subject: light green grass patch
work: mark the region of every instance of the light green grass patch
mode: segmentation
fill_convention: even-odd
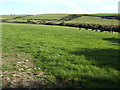
[[[41,14],[39,15],[35,15],[23,18],[21,19],[59,19],[65,16],[67,16],[67,14]]]
[[[118,20],[112,19],[105,19],[98,17],[87,16],[83,16],[78,18],[77,18],[70,21],[66,21],[66,22],[71,23],[86,23],[91,24],[91,23],[105,25],[111,25],[112,22],[112,25],[118,25]]]
[[[0,19],[12,19],[18,17],[22,17],[27,15],[0,15],[1,18]]]

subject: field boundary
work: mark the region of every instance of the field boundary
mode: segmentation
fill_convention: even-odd
[[[31,20],[25,21],[13,21],[11,22],[6,20],[2,20],[2,22],[13,23],[17,23],[30,24],[35,24],[39,25],[40,24],[47,25],[51,25],[64,26],[75,27],[79,28],[80,31],[82,29],[80,28],[85,28],[87,31],[89,29],[98,31],[102,32],[106,31],[110,32],[114,33],[112,32],[116,32],[120,33],[120,26],[118,25],[105,25],[97,24],[91,23],[93,24],[83,23],[65,23],[64,21],[59,23],[51,22],[47,22],[43,21],[39,22],[29,21]]]
[[[61,20],[67,21],[72,20],[76,18],[78,18],[84,16],[85,16],[98,17],[108,19],[113,19],[120,20],[120,17],[117,15],[108,16],[107,14],[106,16],[100,15],[93,15],[85,14],[81,15],[77,14],[70,14],[60,19]]]

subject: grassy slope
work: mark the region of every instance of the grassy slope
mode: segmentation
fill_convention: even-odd
[[[3,26],[3,53],[8,53],[12,51],[10,50],[16,49],[18,53],[22,52],[26,53],[30,53],[32,55],[34,63],[38,65],[35,66],[39,67],[45,72],[49,75],[50,75],[54,76],[49,80],[58,84],[62,85],[62,87],[92,87],[109,87],[109,88],[113,87],[117,87],[117,82],[119,78],[118,75],[117,65],[118,55],[117,53],[118,49],[118,42],[117,44],[118,38],[118,33],[111,34],[107,32],[100,33],[100,32],[81,30],[83,31],[79,31],[78,28],[68,27],[39,25],[35,25],[27,24],[28,25],[20,24],[10,24],[4,23]],[[9,69],[11,68],[5,68],[7,69],[5,70]]]
[[[21,18],[24,19],[59,19],[67,15],[68,14],[43,14],[39,15],[34,15],[29,17]]]
[[[77,18],[70,21],[66,21],[72,23],[92,23],[106,25],[111,25],[111,23],[112,19],[103,19],[99,17],[93,17],[87,16],[83,16],[78,18]],[[118,25],[118,20],[113,20],[113,24],[116,25]]]
[[[90,15],[103,16],[118,16],[118,13],[98,13],[94,14],[88,14]]]
[[[99,17],[84,16],[77,18],[70,21],[66,21],[66,22],[73,23],[92,23],[106,25],[111,25],[111,23],[112,19],[103,19]],[[20,18],[13,20],[7,20],[10,21],[25,21],[21,19],[59,19],[65,16],[67,16],[67,14],[42,14],[40,15],[34,15],[26,17]],[[2,15],[2,18],[5,19],[10,19],[20,16],[25,16],[23,15]],[[109,16],[114,15],[118,15],[116,14],[90,14],[93,15],[102,15],[106,16],[107,15]],[[113,20],[113,25],[118,25],[118,21],[117,20]],[[38,20],[33,20],[36,21]]]
[[[0,18],[3,19],[12,19],[16,17],[27,16],[25,15],[0,15]]]

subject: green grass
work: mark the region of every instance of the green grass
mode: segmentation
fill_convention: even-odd
[[[23,18],[21,19],[59,19],[67,15],[68,14],[41,14],[39,15],[35,15]]]
[[[118,33],[111,34],[111,33],[106,32],[102,32],[102,33],[94,31],[87,30],[81,29],[83,30],[79,31],[78,28],[71,27],[57,26],[37,25],[27,24],[13,24],[3,23],[3,53],[11,53],[12,49],[16,53],[24,52],[25,53],[29,53],[33,56],[33,61],[36,65],[36,66],[41,68],[47,75],[51,75],[53,77],[46,77],[48,81],[49,80],[56,84],[58,86],[51,86],[54,87],[73,87],[94,88],[116,88],[117,86],[118,80],[120,80],[118,68],[118,52],[120,49],[118,49],[118,41],[120,40],[118,37]]]
[[[98,13],[94,14],[89,14],[89,15],[102,16],[118,16],[118,13]]]
[[[23,22],[27,22],[27,20],[17,19],[12,19],[10,20],[6,20],[9,22],[16,22],[14,21]],[[36,21],[36,20],[35,19],[35,21]]]
[[[83,16],[78,18],[77,18],[70,21],[66,21],[66,22],[73,23],[90,23],[88,24],[92,23],[97,24],[107,25],[111,25],[112,19],[103,19],[99,17],[95,17],[87,16]],[[113,25],[118,25],[118,20],[113,19]]]
[[[18,17],[27,16],[25,15],[0,15],[0,19],[12,19]]]

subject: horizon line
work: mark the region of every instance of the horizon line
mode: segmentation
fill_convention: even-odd
[[[120,14],[118,13],[42,13],[41,15],[44,14]],[[0,14],[1,15],[40,15],[39,13],[37,14],[26,14],[28,13],[24,14],[26,13],[22,14],[18,14],[12,13],[14,14]]]

